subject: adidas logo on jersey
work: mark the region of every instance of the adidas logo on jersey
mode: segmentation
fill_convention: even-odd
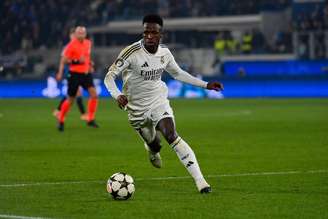
[[[141,67],[145,68],[143,67],[149,67],[149,66],[147,62],[145,62]]]

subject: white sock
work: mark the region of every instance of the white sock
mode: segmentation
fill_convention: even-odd
[[[172,150],[173,148],[182,163],[186,168],[190,174],[193,178],[197,186],[198,190],[200,190],[205,187],[209,186],[205,180],[202,174],[198,163],[195,155],[193,151],[187,143],[180,137],[179,137],[171,144]]]

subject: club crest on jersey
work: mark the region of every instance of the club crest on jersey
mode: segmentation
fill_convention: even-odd
[[[165,60],[164,61],[164,56],[161,56],[161,60],[160,58],[161,64],[164,64]]]
[[[121,58],[119,58],[115,61],[115,65],[118,67],[119,67],[123,66],[124,62],[125,61]]]

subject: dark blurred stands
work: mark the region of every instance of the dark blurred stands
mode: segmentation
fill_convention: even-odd
[[[287,0],[281,0],[282,4],[275,1],[271,4],[265,3],[255,0],[242,1],[238,0],[223,0],[219,1],[207,0],[200,1],[194,0],[142,0],[138,1],[132,0],[98,0],[94,1],[90,0],[80,0],[77,5],[76,1],[59,0],[2,0],[0,3],[1,22],[0,27],[1,34],[0,39],[1,45],[1,54],[8,54],[21,49],[26,50],[43,47],[49,48],[63,45],[67,40],[67,34],[70,28],[77,24],[83,24],[88,26],[104,24],[110,21],[140,19],[145,13],[158,13],[165,17],[175,18],[180,17],[224,16],[229,15],[256,14],[260,12],[261,7],[283,7],[289,4]]]
[[[294,43],[296,52],[301,59],[322,59],[327,57],[328,50],[326,40],[327,42],[328,26],[328,1],[326,0],[324,1],[319,1],[315,4],[311,3],[295,4],[293,6],[292,22],[292,26],[294,34]]]
[[[89,27],[100,26],[105,26],[110,22],[140,20],[145,13],[158,13],[165,18],[175,19],[180,18],[194,18],[203,17],[210,18],[249,15],[259,15],[263,18],[266,13],[270,14],[286,10],[286,14],[291,14],[290,19],[281,20],[280,23],[285,22],[284,28],[278,28],[268,35],[262,28],[252,28],[240,30],[233,30],[227,29],[212,31],[182,30],[166,31],[164,42],[184,47],[215,52],[220,60],[224,56],[271,54],[289,54],[304,59],[320,59],[328,57],[326,47],[328,24],[328,0],[318,0],[319,4],[304,0],[210,0],[118,0],[81,0],[77,1],[57,0],[1,0],[0,5],[0,12],[1,16],[0,27],[0,77],[7,73],[3,69],[19,74],[24,70],[39,74],[50,69],[54,70],[55,66],[44,65],[47,59],[58,60],[54,55],[45,58],[46,51],[53,49],[60,50],[68,41],[68,33],[70,28],[79,24]],[[107,34],[91,35],[96,47],[122,47],[140,38],[140,34],[127,32],[111,32]],[[270,23],[263,24],[264,28],[278,26],[282,24]],[[200,55],[203,51],[196,51]],[[213,61],[218,64],[218,59]],[[208,60],[202,60],[201,63]],[[99,59],[103,58],[102,54]],[[38,53],[34,53],[37,49]]]

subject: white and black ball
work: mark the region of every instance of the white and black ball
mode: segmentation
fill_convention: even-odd
[[[133,194],[135,191],[134,181],[132,177],[131,176],[127,174],[122,172],[119,172],[114,174],[108,179],[107,184],[107,189],[108,193],[110,193],[113,198],[117,200],[126,200],[130,198]]]

